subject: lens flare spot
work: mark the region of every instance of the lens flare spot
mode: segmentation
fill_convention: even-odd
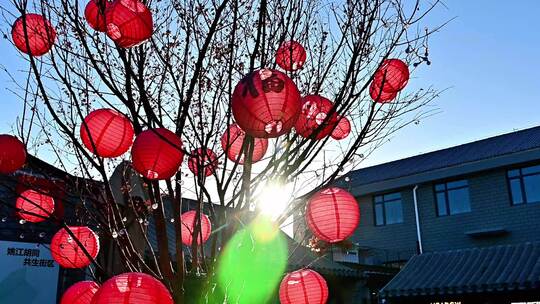
[[[277,289],[286,267],[287,259],[287,244],[278,228],[271,220],[264,217],[258,217],[247,227],[238,231],[230,240],[224,249],[219,261],[217,279],[219,288],[224,299],[228,303],[264,303],[270,299]]]

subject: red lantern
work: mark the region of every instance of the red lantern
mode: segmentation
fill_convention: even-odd
[[[52,215],[57,219],[60,219],[64,217],[64,209],[62,201],[66,194],[66,186],[64,180],[48,176],[37,175],[27,172],[22,171],[17,174],[17,184],[15,191],[20,195],[27,190],[31,189],[38,193],[54,198]],[[35,205],[27,201],[22,203],[27,205],[28,209]],[[48,217],[48,213],[44,212],[43,216]],[[40,210],[42,209],[36,208]]]
[[[388,102],[396,98],[398,92],[385,92],[380,89],[381,88],[377,86],[375,82],[372,82],[369,89],[370,95],[371,97],[375,102],[384,103]]]
[[[147,274],[133,272],[131,273],[126,273],[115,276],[103,283],[102,287],[98,291],[94,297],[92,304],[174,304],[172,297],[165,285],[155,278]]]
[[[85,18],[88,23],[90,27],[97,31],[101,32],[105,32],[107,28],[105,20],[105,11],[109,4],[108,0],[90,0],[87,5],[85,9]]]
[[[196,211],[189,211],[181,214],[182,227],[181,231],[182,239],[182,243],[189,246],[193,243],[193,235],[195,231],[196,223]],[[207,241],[211,233],[211,223],[208,217],[204,214],[200,213],[201,217],[200,230],[200,234],[197,234],[196,238],[197,240],[197,244],[201,245],[201,236],[202,238],[202,243]]]
[[[112,109],[99,109],[91,112],[85,119],[80,128],[80,133],[83,144],[91,151],[102,157],[116,157],[125,153],[130,147],[133,141],[134,132],[133,127],[129,119],[124,115]],[[92,143],[93,142],[96,148],[95,152]],[[90,130],[90,137],[87,131]]]
[[[91,264],[92,260],[96,258],[99,252],[99,240],[97,235],[89,228],[85,226],[70,226],[68,228],[92,258],[90,259],[76,241],[65,228],[61,229],[53,236],[50,247],[53,259],[65,268],[82,268]]]
[[[331,137],[337,140],[340,140],[345,138],[349,135],[351,130],[351,126],[349,121],[346,117],[342,116],[338,117],[338,122],[331,134]]]
[[[119,47],[128,48],[138,45],[150,38],[153,32],[153,21],[151,12],[143,3],[137,0],[114,0],[108,7],[105,13],[107,28],[107,34]]]
[[[37,223],[43,221],[51,215],[54,211],[55,207],[55,203],[53,198],[49,196],[34,190],[26,190],[20,194],[16,201],[16,208],[18,209],[18,213],[19,217],[29,222]]]
[[[96,282],[90,281],[83,281],[76,283],[67,289],[64,293],[60,302],[60,304],[91,304],[94,296],[98,290],[99,286]]]
[[[212,150],[208,149],[199,148],[191,152],[192,156],[188,159],[188,167],[193,174],[198,175],[199,169],[204,170],[204,176],[208,176],[212,175],[218,166],[218,162],[216,154]]]
[[[327,116],[333,107],[333,103],[329,100],[319,95],[307,95],[303,99],[302,111],[295,125],[296,132],[303,137],[308,138],[323,124],[324,125],[315,136],[315,139],[321,139],[331,134],[337,122],[337,114],[334,112],[331,117],[327,119]]]
[[[13,173],[22,167],[26,161],[26,149],[24,144],[17,138],[13,136],[6,134],[0,134],[0,174],[9,174]]]
[[[279,294],[280,304],[323,304],[327,302],[328,298],[328,288],[325,279],[317,272],[310,269],[302,269],[290,273],[285,276],[280,285]]]
[[[294,71],[302,67],[306,60],[306,52],[303,46],[299,43],[295,41],[287,41],[282,44],[278,49],[276,55],[276,62],[279,66],[285,70],[290,71]]]
[[[246,133],[258,138],[269,138],[276,137],[289,132],[294,125],[300,113],[301,107],[301,100],[299,92],[293,81],[283,73],[275,70],[266,69],[262,69],[250,73],[239,82],[234,91],[232,98],[232,112],[237,123]]]
[[[324,241],[331,243],[339,242],[352,235],[358,225],[360,217],[359,207],[355,198],[350,193],[343,189],[335,187],[331,187],[319,191],[310,198],[307,205],[306,216],[306,220],[309,227],[316,237]]]
[[[245,133],[238,125],[233,123],[229,127],[227,131],[222,135],[221,140],[221,144],[223,149],[226,153],[228,158],[234,162],[238,161],[239,165],[244,163],[245,156],[242,152],[242,147],[245,137]],[[268,146],[268,140],[265,138],[254,138],[254,145],[252,157],[252,163],[259,161],[265,154],[267,150]]]
[[[12,38],[15,45],[20,51],[33,56],[40,56],[46,54],[51,49],[54,44],[56,36],[56,33],[49,21],[42,16],[37,14],[26,14],[26,15],[19,17],[15,22],[12,28]]]
[[[382,64],[375,73],[373,81],[376,87],[381,88],[383,92],[390,93],[398,92],[406,86],[409,79],[409,73],[408,66],[402,61],[398,59],[386,59]]]
[[[182,150],[182,141],[175,133],[163,128],[157,128],[144,131],[139,134],[135,140],[131,151],[132,155],[132,160],[134,168],[142,175],[149,179],[167,179],[172,177],[177,171],[183,159],[184,154]]]

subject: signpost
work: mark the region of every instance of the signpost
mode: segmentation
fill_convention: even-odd
[[[48,248],[35,243],[31,243],[0,241],[0,278],[0,303],[16,303],[33,304],[56,303],[57,299],[57,289],[59,270],[58,264],[54,261]]]

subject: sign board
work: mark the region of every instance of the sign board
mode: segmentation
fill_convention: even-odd
[[[42,304],[47,303],[56,303],[57,299],[57,288],[59,272],[59,265],[54,261],[48,248],[35,243],[31,243],[0,241],[0,303]]]

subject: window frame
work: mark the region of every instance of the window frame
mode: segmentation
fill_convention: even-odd
[[[403,199],[401,191],[397,191],[393,192],[389,192],[375,195],[374,194],[372,198],[373,206],[373,216],[374,226],[379,227],[385,226],[389,225],[400,224],[404,223],[403,204]],[[385,204],[388,203],[395,202],[400,200],[401,212],[401,221],[393,223],[387,223],[386,212],[386,208]],[[382,205],[382,217],[383,223],[378,225],[377,221],[377,205]],[[385,201],[385,196],[394,195],[399,194],[399,198],[390,199]],[[376,201],[379,196],[381,199],[380,201]]]
[[[540,171],[532,173],[524,174],[522,170],[525,169],[537,166],[540,164],[536,163],[537,164],[530,164],[517,167],[511,167],[506,169],[506,181],[508,189],[508,194],[511,207],[512,206],[517,206],[531,204],[536,204],[540,203],[540,200],[534,201],[529,201],[526,191],[525,186],[524,177],[533,176],[540,176]],[[511,183],[514,179],[519,181],[519,188],[521,193],[522,203],[516,203],[514,202],[512,186]],[[517,171],[517,176],[510,176],[510,171]]]
[[[463,178],[435,182],[433,185],[433,194],[435,206],[436,213],[437,217],[443,217],[455,215],[464,214],[472,212],[471,203],[470,191],[470,187],[468,178],[462,177]],[[469,198],[469,211],[456,213],[451,213],[449,195],[449,191],[455,190],[459,190],[462,189],[467,189],[468,194]],[[445,202],[444,202],[446,214],[441,214],[440,211],[438,197],[437,197],[439,193],[444,193]],[[466,184],[462,186],[448,188],[448,184],[451,183],[461,182],[463,180]],[[443,190],[437,190],[438,186],[442,186],[440,185],[444,186]]]

